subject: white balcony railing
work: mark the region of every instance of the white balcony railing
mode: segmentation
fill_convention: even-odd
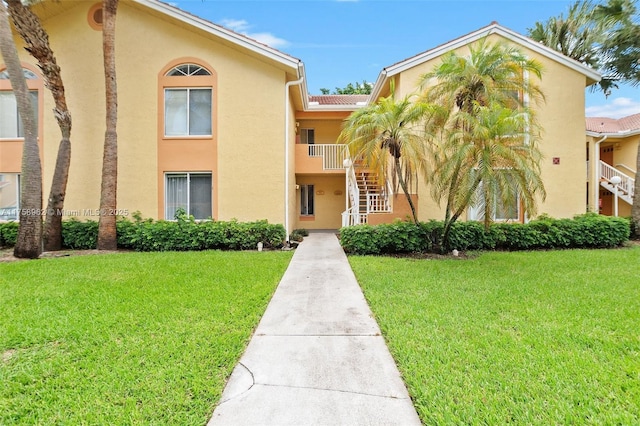
[[[323,170],[343,170],[344,167],[343,163],[346,157],[347,150],[346,149],[346,145],[342,144],[309,144],[308,147],[309,157],[322,157],[323,161]]]

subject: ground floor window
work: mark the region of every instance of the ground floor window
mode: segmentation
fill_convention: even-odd
[[[314,185],[300,185],[301,194],[300,215],[305,216],[309,216],[314,215]]]
[[[493,204],[489,210],[493,213],[491,219],[494,221],[518,221],[520,217],[520,204],[518,196],[506,197],[510,200],[506,203],[502,200],[502,194],[498,193],[490,202]],[[478,187],[476,195],[477,203],[469,208],[469,220],[474,220],[483,221],[485,218],[485,199],[483,186],[481,182]]]
[[[0,220],[19,220],[20,196],[20,175],[16,173],[0,173]]]
[[[174,219],[177,211],[180,208],[184,209],[189,215],[193,215],[195,219],[207,219],[212,217],[212,174],[200,172],[185,172],[181,173],[165,173],[165,219],[170,220]]]

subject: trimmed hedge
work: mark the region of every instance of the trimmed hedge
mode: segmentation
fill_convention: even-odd
[[[278,224],[270,224],[265,220],[253,222],[239,222],[235,220],[226,222],[218,221],[209,221],[197,222],[191,218],[183,216],[174,221],[163,221],[143,220],[138,217],[134,222],[125,219],[117,220],[118,248],[140,251],[188,251],[214,249],[227,250],[255,250],[258,242],[262,242],[265,249],[282,247],[286,238],[286,232],[283,226]],[[62,223],[63,247],[69,249],[95,249],[97,244],[98,221],[80,221],[73,218]],[[16,221],[0,224],[0,245],[8,247],[15,245],[18,225]]]
[[[572,219],[553,219],[545,216],[525,224],[515,223],[511,224],[503,223],[492,224],[489,230],[485,231],[483,224],[476,222],[457,222],[452,225],[450,237],[450,246],[460,251],[477,250],[524,250],[574,248],[606,248],[620,246],[630,238],[630,224],[628,219],[590,214],[578,215]],[[416,225],[410,222],[397,222],[375,226],[361,225],[340,229],[340,241],[346,253],[359,254],[374,254],[415,253],[438,252],[441,246],[441,241],[444,224],[439,221],[428,221]]]
[[[0,223],[0,248],[7,247],[13,247],[16,242],[18,230],[18,222],[12,222],[8,222]]]

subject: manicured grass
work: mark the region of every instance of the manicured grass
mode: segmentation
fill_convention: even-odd
[[[618,424],[625,425],[640,424],[640,247],[613,250],[582,250],[539,252],[487,253],[471,260],[418,260],[376,257],[350,257],[351,264],[401,371],[423,423],[430,425],[457,424]]]
[[[47,259],[0,264],[0,424],[131,424],[204,425],[220,397],[226,379],[237,362],[291,258],[291,252],[212,252],[134,253]]]

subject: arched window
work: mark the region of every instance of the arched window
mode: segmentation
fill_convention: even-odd
[[[9,80],[8,70],[0,70],[0,139],[17,139],[24,138],[24,129],[18,111],[17,102]],[[23,68],[23,73],[27,83],[35,113],[36,123],[39,115],[39,87],[41,83],[37,75],[29,69]]]
[[[183,76],[204,75],[208,76],[212,74],[205,68],[199,65],[195,64],[182,64],[175,67],[169,71],[166,75],[169,76]]]
[[[191,63],[185,63],[174,67],[165,74],[167,84],[164,88],[164,136],[169,137],[200,136],[212,136],[212,94],[211,72],[202,66]]]

